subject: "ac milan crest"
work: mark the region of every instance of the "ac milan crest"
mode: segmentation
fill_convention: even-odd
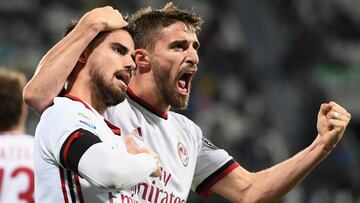
[[[188,165],[189,159],[189,155],[187,150],[184,145],[180,142],[178,142],[177,148],[179,157],[181,161],[185,167]]]

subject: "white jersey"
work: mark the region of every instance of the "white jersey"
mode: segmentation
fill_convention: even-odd
[[[34,193],[34,174],[33,170],[34,166],[33,161],[33,147],[34,137],[30,135],[25,134],[7,133],[5,132],[0,134],[0,203],[34,203],[33,191]]]
[[[41,203],[48,203],[63,202],[67,203],[84,202],[88,203],[99,202],[108,202],[115,203],[120,201],[116,200],[111,192],[98,189],[82,178],[78,174],[66,169],[61,163],[60,152],[64,142],[70,137],[71,133],[80,128],[88,131],[99,137],[102,142],[108,142],[114,147],[126,149],[125,145],[120,136],[114,135],[120,133],[119,129],[106,122],[102,116],[84,102],[75,101],[65,97],[58,97],[54,99],[54,104],[45,111],[42,115],[36,130],[35,139],[35,201]]]
[[[203,137],[201,129],[189,119],[172,111],[167,114],[161,114],[157,110],[138,98],[128,88],[128,96],[127,100],[113,107],[107,109],[106,116],[110,121],[121,128],[123,134],[133,134],[138,142],[149,147],[157,153],[160,157],[162,173],[160,177],[156,178],[150,177],[145,181],[132,188],[131,195],[126,194],[119,192],[116,195],[121,198],[123,203],[142,202],[157,202],[180,203],[186,202],[189,192],[191,188],[202,195],[206,196],[211,194],[209,190],[212,185],[234,169],[239,166],[225,151],[216,147],[209,141]]]

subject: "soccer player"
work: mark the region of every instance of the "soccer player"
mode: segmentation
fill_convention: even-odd
[[[84,15],[74,29],[59,43],[52,48],[43,59],[41,63],[48,64],[58,67],[67,67],[71,62],[75,67],[69,77],[67,91],[54,99],[54,104],[44,111],[36,130],[34,151],[35,163],[35,202],[116,202],[117,196],[113,191],[122,191],[123,194],[127,194],[128,188],[151,175],[156,177],[160,175],[159,161],[156,154],[149,149],[136,146],[131,137],[118,136],[122,133],[119,128],[104,119],[103,115],[106,108],[117,104],[125,99],[125,92],[135,66],[133,59],[134,45],[132,38],[126,28],[126,23],[119,12],[111,7],[105,7],[92,10]],[[51,75],[54,80],[59,76]]]
[[[137,68],[127,90],[127,100],[106,110],[107,117],[125,132],[135,132],[134,137],[138,142],[150,147],[159,155],[161,166],[161,175],[158,179],[150,177],[132,188],[132,195],[122,194],[123,202],[131,202],[136,194],[141,202],[186,202],[190,188],[204,196],[216,193],[234,202],[273,202],[279,199],[298,183],[324,158],[329,154],[343,136],[344,131],[350,119],[350,115],[344,108],[333,102],[321,104],[317,125],[318,135],[311,145],[293,157],[268,169],[254,173],[248,171],[239,165],[226,151],[215,146],[203,136],[200,128],[193,122],[187,118],[170,110],[170,108],[186,109],[189,99],[192,79],[196,72],[199,61],[197,50],[200,44],[197,38],[197,33],[200,29],[202,21],[195,13],[179,9],[170,2],[161,9],[155,9],[147,8],[139,11],[130,18],[129,24],[135,44],[135,60]],[[67,74],[74,67],[66,66],[59,66],[53,62],[57,58],[49,58],[49,64],[39,64],[36,74],[25,90],[25,99],[31,107],[40,113],[52,104],[52,100],[64,85]],[[61,75],[55,84],[48,78],[51,74]],[[78,53],[73,50],[65,53],[72,54]],[[47,92],[39,94],[39,90]]]
[[[20,72],[4,68],[0,68],[0,150],[0,203],[13,202],[13,203],[20,202],[34,203],[33,195],[34,189],[34,174],[33,170],[34,166],[33,161],[33,145],[34,137],[25,133],[25,128],[27,113],[27,108],[22,98],[22,91],[26,83],[26,78],[24,74]]]

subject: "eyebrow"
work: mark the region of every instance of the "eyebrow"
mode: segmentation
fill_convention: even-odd
[[[129,52],[129,48],[128,48],[124,45],[118,42],[114,42],[110,44],[112,45],[110,46],[114,49],[116,49],[120,50],[121,55],[122,54],[125,54]]]
[[[170,46],[173,45],[180,43],[181,44],[186,44],[190,41],[183,39],[185,40],[176,40],[170,43]],[[200,47],[200,43],[198,41],[194,41],[193,46],[196,50]]]

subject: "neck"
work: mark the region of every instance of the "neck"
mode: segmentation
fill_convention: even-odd
[[[25,133],[27,116],[28,114],[28,110],[26,105],[24,103],[21,108],[22,108],[22,110],[19,122],[11,129],[12,132],[23,133]]]
[[[75,68],[74,70],[69,77],[70,83],[71,84],[67,92],[71,95],[78,98],[83,101],[87,103],[99,113],[99,114],[104,115],[106,107],[104,103],[97,98],[95,91],[92,90],[90,83],[91,78],[90,80],[88,73],[88,67],[84,67],[83,65],[78,63]]]
[[[25,129],[27,129],[25,127],[27,115],[27,108],[24,104],[22,107],[22,110],[21,115],[18,122],[18,123],[6,130],[4,132],[8,133],[15,134],[25,133]],[[2,134],[1,132],[0,134]]]
[[[98,99],[97,98],[92,91],[90,91],[88,87],[80,84],[76,84],[76,82],[72,87],[70,91],[67,93],[73,96],[78,98],[87,103],[96,110],[99,114],[104,115],[106,107],[104,103]]]
[[[12,127],[7,130],[6,129],[6,133],[15,134],[25,133],[25,124],[23,122],[19,122],[18,124]]]
[[[137,79],[140,80],[136,82],[137,78],[135,77],[134,76],[129,86],[130,90],[134,93],[136,97],[137,97],[148,104],[153,107],[158,111],[164,114],[167,114],[170,109],[170,105],[163,100],[154,84],[151,82],[138,82],[141,81],[145,81],[141,79]]]
[[[104,115],[105,111],[107,107],[104,103],[105,102],[103,102],[98,99],[97,100],[93,94],[92,96],[91,103],[88,103],[97,111],[98,111],[99,114]]]

